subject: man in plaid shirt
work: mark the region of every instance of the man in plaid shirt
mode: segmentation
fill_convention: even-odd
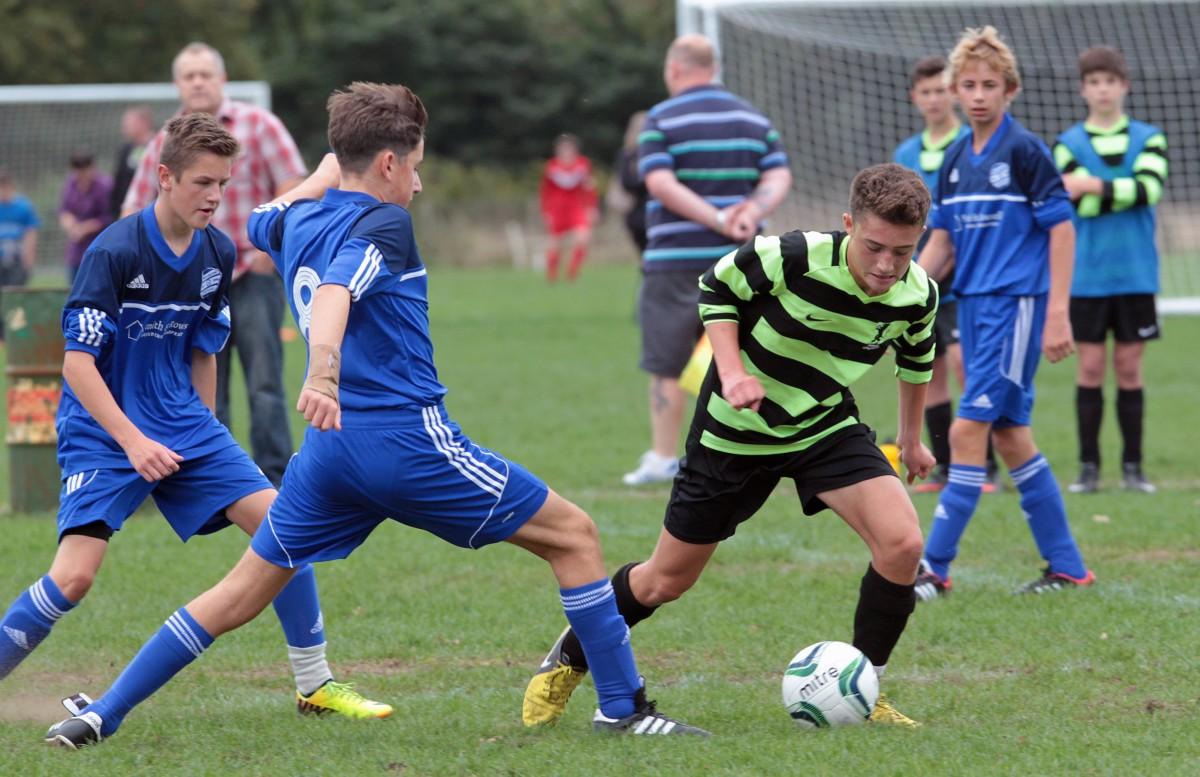
[[[295,187],[307,174],[295,142],[277,116],[262,108],[224,98],[226,76],[223,59],[217,50],[203,43],[190,43],[175,57],[172,70],[182,103],[180,114],[200,112],[213,114],[238,141],[244,153],[234,162],[231,178],[212,223],[234,241],[238,252],[229,296],[233,323],[229,346],[218,355],[217,416],[225,425],[230,426],[229,389],[230,349],[236,346],[246,379],[251,421],[251,452],[256,463],[277,488],[293,449],[282,382],[282,344],[279,335],[285,300],[282,283],[269,257],[255,248],[247,238],[246,223],[253,208]],[[147,207],[157,197],[156,173],[164,135],[161,130],[149,143],[123,203],[123,216]]]

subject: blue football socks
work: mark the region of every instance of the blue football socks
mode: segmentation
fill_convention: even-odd
[[[273,600],[273,606],[284,632],[288,646],[298,648],[307,648],[325,643],[325,638],[314,569],[310,564],[306,564],[294,574],[291,580]]]
[[[630,643],[628,626],[618,611],[611,582],[606,578],[575,588],[559,590],[567,619],[578,638],[593,676],[601,713],[613,719],[626,717],[634,712],[633,696],[642,685]]]
[[[957,464],[950,464],[947,486],[942,490],[926,543],[925,556],[933,572],[944,580],[949,579],[949,565],[957,555],[958,544],[977,506],[986,476],[986,467]]]
[[[14,601],[0,622],[0,681],[4,678],[46,638],[57,621],[76,605],[67,600],[49,575],[45,575],[26,590]]]
[[[100,716],[103,722],[100,736],[109,737],[116,731],[130,710],[150,696],[206,650],[215,641],[192,617],[185,608],[181,608],[170,616],[158,632],[145,643],[142,648],[104,695],[86,709]]]
[[[1047,461],[1039,452],[1030,460],[1011,471],[1010,475],[1020,494],[1020,504],[1041,555],[1048,562],[1051,572],[1061,573],[1080,580],[1087,576],[1087,570],[1077,545],[1070,530],[1060,489]]]

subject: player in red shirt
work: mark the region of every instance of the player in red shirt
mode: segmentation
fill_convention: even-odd
[[[590,160],[581,155],[578,138],[569,134],[562,134],[555,140],[555,155],[545,165],[540,188],[540,204],[549,239],[546,257],[548,280],[553,281],[557,279],[560,250],[564,236],[572,235],[573,247],[567,273],[568,280],[575,279],[585,258],[596,213],[597,196],[592,176]]]

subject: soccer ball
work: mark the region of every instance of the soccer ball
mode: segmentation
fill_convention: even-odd
[[[785,707],[793,719],[803,727],[812,729],[860,723],[867,719],[874,707],[879,694],[878,678],[871,662],[856,648],[843,642],[827,641],[805,647],[790,661],[782,680],[782,699]]]

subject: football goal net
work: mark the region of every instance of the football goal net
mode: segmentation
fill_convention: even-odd
[[[1147,0],[1009,0],[1005,3],[970,0],[803,0],[764,2],[751,0],[679,0],[679,32],[704,32],[718,44],[724,84],[768,114],[781,134],[790,154],[795,190],[776,219],[777,229],[789,225],[838,226],[848,184],[857,169],[889,159],[897,143],[921,129],[920,117],[908,100],[907,72],[914,61],[927,54],[947,54],[964,28],[994,25],[1018,55],[1024,89],[1013,104],[1013,115],[1048,142],[1085,115],[1076,65],[1078,53],[1091,45],[1112,45],[1123,51],[1130,66],[1132,87],[1125,106],[1130,115],[1163,128],[1169,143],[1170,173],[1158,212],[1158,238],[1161,255],[1162,311],[1200,313],[1200,89],[1200,59],[1190,55],[1200,37],[1200,3]]]
[[[77,151],[91,152],[99,169],[109,175],[115,170],[117,153],[123,142],[120,132],[122,112],[133,106],[149,107],[159,127],[179,109],[178,89],[171,83],[147,84],[109,84],[0,86],[0,167],[10,172],[18,192],[30,199],[39,215],[38,272],[50,273],[62,272],[66,237],[57,224],[57,213],[71,155]],[[228,82],[225,87],[226,97],[270,108],[271,90],[266,82]]]

